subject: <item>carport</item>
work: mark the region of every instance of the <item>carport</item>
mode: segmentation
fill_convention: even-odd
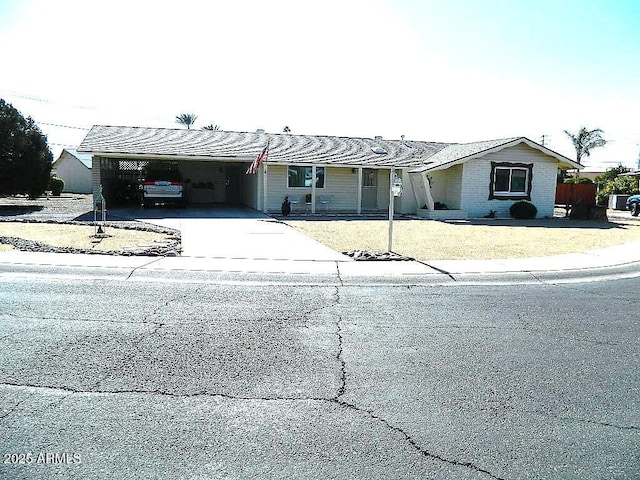
[[[159,158],[138,159],[101,156],[98,161],[103,194],[108,205],[139,205],[141,201],[141,183],[147,170],[177,170],[183,179],[187,205],[201,206],[217,204],[222,205],[243,205],[253,207],[252,202],[255,179],[244,174],[250,162],[222,160],[197,160],[186,158],[173,159]]]

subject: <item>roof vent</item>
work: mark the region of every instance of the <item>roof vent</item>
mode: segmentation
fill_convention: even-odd
[[[374,153],[379,154],[386,154],[387,152],[385,149],[379,146],[375,146],[377,147],[372,147],[371,149]]]
[[[264,134],[265,132],[265,130],[263,129],[258,129],[257,128],[256,133],[260,134]]]

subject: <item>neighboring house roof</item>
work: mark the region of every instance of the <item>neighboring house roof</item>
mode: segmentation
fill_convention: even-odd
[[[92,167],[92,155],[88,153],[83,153],[79,152],[75,149],[65,148],[61,153],[57,160],[53,163],[54,167],[64,156],[65,152],[72,156],[82,163],[86,168],[91,169]]]
[[[445,169],[450,167],[503,149],[513,147],[523,143],[529,146],[557,159],[560,165],[569,168],[583,168],[580,164],[524,137],[510,138],[461,144],[451,144],[436,153],[425,161],[423,165],[412,170],[409,172],[426,172]]]
[[[508,139],[467,144],[344,137],[240,132],[109,126],[93,126],[77,150],[95,155],[137,158],[153,158],[232,159],[253,160],[269,141],[269,163],[343,165],[347,166],[423,168],[431,169],[435,165],[447,165],[466,160],[476,156],[523,141],[563,162],[569,162],[575,169],[578,164],[558,154],[524,138]]]

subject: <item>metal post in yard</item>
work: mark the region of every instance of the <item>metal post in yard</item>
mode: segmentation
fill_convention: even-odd
[[[390,174],[389,199],[389,217],[388,240],[388,252],[391,253],[392,251],[393,223],[394,207],[394,195],[393,191],[394,177],[394,169],[393,166],[390,170]]]

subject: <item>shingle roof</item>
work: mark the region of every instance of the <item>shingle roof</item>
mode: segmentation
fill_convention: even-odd
[[[521,137],[484,141],[462,144],[450,144],[433,155],[420,166],[414,169],[414,171],[427,171],[436,169],[448,164],[456,162],[468,157],[472,157],[486,151],[511,143],[520,139]]]
[[[581,165],[555,152],[524,137],[514,137],[509,138],[476,142],[464,144],[450,144],[440,150],[430,157],[419,166],[409,171],[412,172],[424,172],[447,168],[453,164],[462,163],[466,161],[503,148],[510,147],[523,143],[530,147],[538,150],[545,154],[555,158],[559,162],[559,166],[574,168],[583,168]]]
[[[180,157],[243,158],[253,160],[269,141],[269,162],[274,163],[309,163],[375,166],[415,166],[422,165],[422,161],[448,145],[446,143],[324,136],[215,131],[131,127],[93,126],[79,147],[79,151],[97,154],[125,155],[172,156]],[[373,148],[381,147],[387,153],[375,153]]]
[[[314,163],[318,164],[375,167],[398,167],[411,168],[415,171],[426,171],[444,167],[449,164],[467,160],[490,150],[523,142],[553,156],[561,162],[572,161],[523,137],[518,137],[461,144],[434,142],[324,136],[197,130],[133,127],[93,126],[79,147],[78,151],[97,155],[162,157],[234,159],[253,160],[269,141],[269,163],[297,164]]]

